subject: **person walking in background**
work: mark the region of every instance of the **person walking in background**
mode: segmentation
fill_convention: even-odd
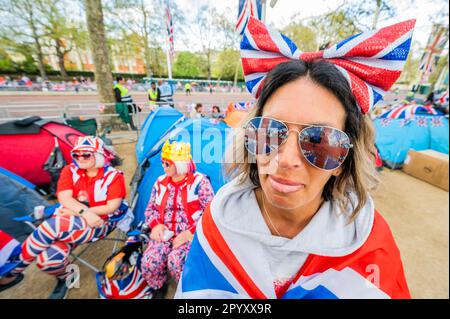
[[[186,96],[191,95],[191,86],[189,82],[188,81],[185,85],[185,88]]]
[[[137,129],[134,123],[132,115],[138,112],[138,107],[134,103],[132,98],[128,90],[124,85],[126,81],[119,75],[116,79],[117,82],[114,87],[115,105],[116,113],[118,113],[122,120],[133,130]]]
[[[148,97],[150,109],[152,110],[158,106],[157,102],[160,102],[161,98],[161,93],[160,89],[156,87],[156,83],[155,82],[151,82],[151,87],[148,91]]]

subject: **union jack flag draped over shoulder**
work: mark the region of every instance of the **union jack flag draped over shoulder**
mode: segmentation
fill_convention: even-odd
[[[398,79],[400,75],[409,53],[415,20],[404,21],[391,26],[358,34],[347,39],[322,51],[302,53],[290,39],[277,31],[269,28],[262,22],[250,17],[241,42],[241,55],[246,84],[249,91],[257,98],[267,73],[279,64],[286,61],[300,59],[304,61],[310,61],[318,59],[324,59],[335,65],[348,81],[358,104],[363,113],[368,113]]]
[[[171,58],[173,58],[174,54],[174,47],[173,30],[172,17],[170,12],[169,1],[167,1],[166,6],[166,24],[168,37],[169,53]]]
[[[261,0],[239,0],[239,5],[238,18],[236,26],[236,32],[242,35],[244,33],[249,17],[252,16],[260,21],[262,17],[262,5]]]

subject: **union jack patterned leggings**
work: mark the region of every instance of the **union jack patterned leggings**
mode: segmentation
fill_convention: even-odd
[[[116,223],[105,223],[99,228],[90,228],[81,216],[65,216],[55,215],[42,223],[22,244],[22,251],[19,257],[20,264],[12,271],[12,274],[17,274],[23,272],[36,258],[37,267],[47,273],[60,278],[65,278],[67,274],[66,268],[69,264],[69,253],[78,245],[95,241],[106,237],[114,228]]]
[[[172,277],[178,282],[180,278],[188,251],[190,247],[190,241],[176,248],[172,248],[172,240],[161,242],[150,240],[146,250],[143,255],[141,267],[141,271],[143,276],[150,288],[155,289],[155,290],[161,288],[167,279],[167,269]]]

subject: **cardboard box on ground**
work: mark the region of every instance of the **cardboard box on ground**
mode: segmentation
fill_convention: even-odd
[[[403,166],[403,171],[408,174],[445,190],[449,192],[449,155],[432,150],[425,150],[421,151],[409,150]]]

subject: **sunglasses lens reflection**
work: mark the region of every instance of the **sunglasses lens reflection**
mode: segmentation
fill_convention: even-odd
[[[299,142],[301,151],[308,162],[319,169],[332,170],[340,166],[345,160],[348,154],[351,144],[347,134],[335,128],[324,126],[312,126],[302,129],[299,137]],[[288,138],[289,130],[287,126],[284,122],[269,118],[263,117],[256,117],[249,121],[245,128],[245,146],[249,153],[253,155],[266,155],[274,151],[277,151],[281,144]]]

